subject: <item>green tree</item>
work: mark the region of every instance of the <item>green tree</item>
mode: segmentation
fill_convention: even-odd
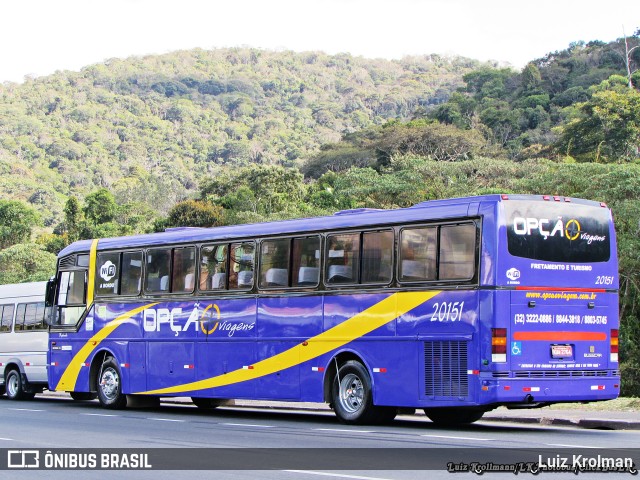
[[[201,188],[201,198],[228,209],[235,209],[242,208],[267,219],[286,211],[295,216],[295,212],[300,212],[305,207],[303,202],[306,194],[306,187],[304,183],[302,174],[296,169],[289,169],[279,166],[252,165],[247,167],[232,171],[206,182]]]
[[[30,239],[33,227],[41,225],[41,217],[35,210],[22,202],[13,200],[0,200],[0,249],[6,249],[6,248],[19,243],[28,242]]]
[[[17,244],[0,251],[0,284],[18,283],[36,281],[42,281],[47,280],[55,274],[56,259],[56,255],[46,251],[41,245],[30,243],[25,244]]]
[[[75,196],[71,196],[67,201],[64,208],[65,221],[65,225],[69,241],[70,242],[76,241],[79,237],[82,219],[82,214],[79,201]]]
[[[92,193],[85,198],[83,212],[86,220],[94,225],[96,225],[111,222],[115,217],[117,213],[118,207],[113,194],[105,188],[102,188]]]
[[[624,89],[620,91],[605,90],[594,93],[590,100],[581,105],[580,109],[581,113],[580,117],[566,125],[556,146],[561,153],[571,156],[583,161],[608,162],[632,161],[640,157],[640,92],[632,89]]]
[[[170,227],[212,227],[220,224],[220,220],[223,216],[223,208],[219,206],[196,200],[187,200],[177,204],[171,208],[163,225],[165,228]]]

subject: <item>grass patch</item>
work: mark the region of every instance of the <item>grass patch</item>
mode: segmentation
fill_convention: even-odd
[[[596,402],[592,402],[587,404],[575,403],[560,403],[551,405],[549,408],[555,409],[578,410],[603,411],[639,412],[640,412],[640,398],[622,397],[616,399]]]

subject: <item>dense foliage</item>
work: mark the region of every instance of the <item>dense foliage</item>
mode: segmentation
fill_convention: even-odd
[[[274,52],[251,49],[188,50],[159,56],[114,60],[84,68],[79,72],[60,72],[48,77],[27,80],[22,84],[0,84],[0,198],[25,201],[37,207],[48,226],[60,221],[67,196],[82,197],[101,187],[108,187],[120,204],[147,204],[163,215],[176,203],[194,193],[201,181],[218,175],[223,168],[259,164],[293,166],[317,152],[321,144],[338,141],[343,133],[356,131],[397,118],[407,119],[416,111],[446,100],[452,91],[461,85],[462,75],[479,66],[477,61],[461,58],[445,58],[434,55],[407,58],[398,61],[372,60],[343,54],[331,56],[318,52]]]

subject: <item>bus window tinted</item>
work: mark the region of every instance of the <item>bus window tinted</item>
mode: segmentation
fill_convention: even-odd
[[[118,292],[122,295],[138,295],[140,291],[142,272],[142,252],[126,252],[122,254],[121,292]]]
[[[112,295],[118,293],[118,288],[120,269],[120,253],[102,253],[97,256],[96,273],[96,291],[97,295]]]
[[[16,312],[15,331],[43,330],[46,329],[44,320],[45,306],[44,302],[32,302],[34,303],[18,304]]]
[[[293,251],[292,286],[318,286],[320,269],[320,238],[316,236],[313,237],[297,238],[293,239]]]
[[[437,227],[427,227],[425,228],[405,229],[401,231],[400,244],[399,279],[406,282],[436,280],[437,244]]]
[[[173,255],[172,281],[171,292],[193,292],[195,285],[195,247],[188,247],[186,248],[174,248]]]
[[[147,253],[147,263],[145,289],[148,292],[156,293],[169,291],[169,278],[171,254],[171,249],[150,249]]]
[[[289,271],[290,249],[291,239],[279,239],[277,240],[269,240],[262,242],[260,255],[261,275],[259,285],[261,288],[276,287],[287,287],[289,284]]]
[[[503,202],[505,211],[508,249],[510,254],[515,256],[543,261],[558,262],[587,263],[609,261],[611,254],[611,247],[609,227],[610,219],[608,208],[563,203],[512,201]]]
[[[199,289],[204,291],[209,290],[222,290],[226,288],[227,272],[227,253],[228,249],[227,245],[217,245],[213,246],[203,246],[201,252]]]
[[[476,229],[474,224],[467,224],[463,225],[442,226],[440,233],[439,279],[443,280],[470,279],[474,276]]]
[[[14,305],[2,305],[0,308],[0,332],[10,332],[13,319]]]
[[[362,283],[390,283],[392,275],[394,235],[392,231],[384,231],[382,232],[367,232],[363,233],[362,274]]]
[[[329,235],[327,238],[327,265],[326,280],[328,284],[357,283],[358,280],[360,241],[360,233],[356,234],[347,234]]]
[[[231,244],[230,255],[229,289],[251,289],[253,286],[254,272],[254,258],[255,248],[252,242]]]

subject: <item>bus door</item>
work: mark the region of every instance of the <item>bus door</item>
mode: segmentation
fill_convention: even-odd
[[[47,288],[47,306],[53,306],[49,320],[51,330],[50,339],[50,367],[48,371],[48,380],[50,385],[57,385],[60,390],[73,390],[74,385],[58,385],[60,378],[76,352],[74,346],[64,331],[69,330],[76,331],[79,324],[84,318],[87,307],[87,268],[78,268],[66,270],[61,268],[56,279],[51,281]],[[78,343],[83,343],[85,339],[77,339]]]

